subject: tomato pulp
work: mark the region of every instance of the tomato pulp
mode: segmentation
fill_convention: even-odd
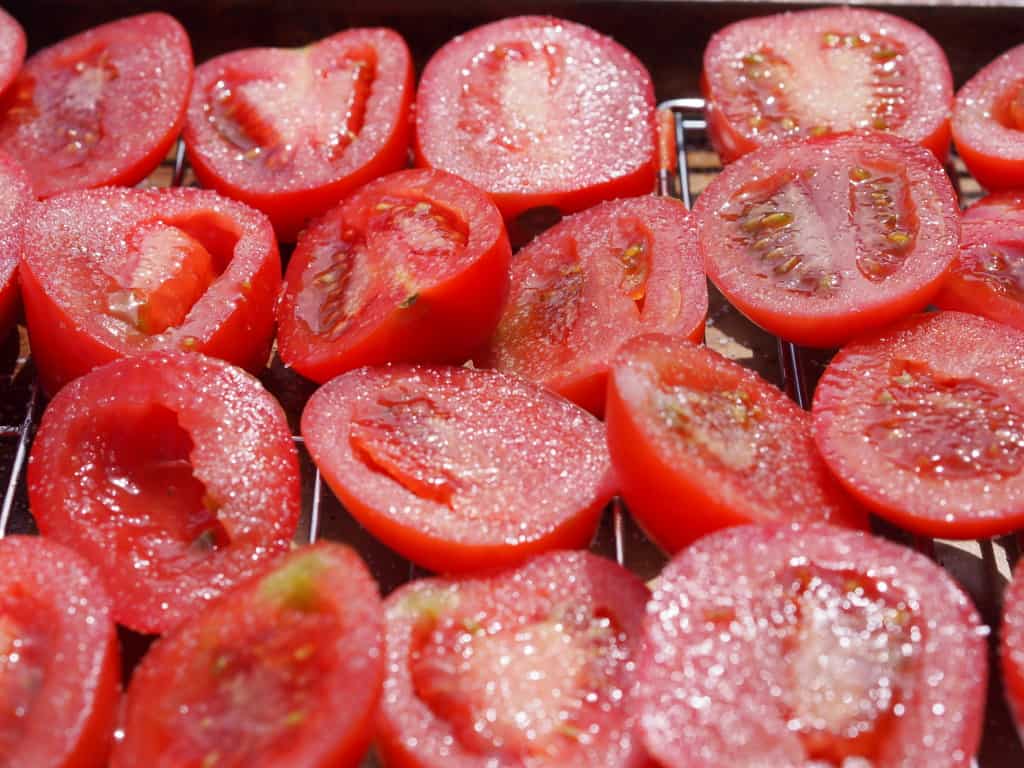
[[[15,324],[19,302],[17,271],[23,245],[23,228],[33,196],[27,175],[18,163],[0,151],[0,341]]]

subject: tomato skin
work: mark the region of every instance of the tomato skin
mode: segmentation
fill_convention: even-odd
[[[202,184],[268,214],[279,238],[285,242],[294,242],[302,228],[360,186],[406,166],[412,131],[411,112],[415,84],[412,59],[403,37],[389,29],[348,29],[300,49],[250,49],[224,54],[198,66],[184,133],[189,161]],[[373,48],[377,56],[374,89],[365,106],[367,118],[358,138],[345,150],[348,157],[338,168],[306,159],[303,167],[287,174],[260,175],[234,157],[239,152],[224,141],[211,124],[207,108],[208,94],[217,82],[232,72],[263,72],[273,77],[290,64],[294,57],[308,56],[311,62],[322,59],[326,65],[349,49]]]
[[[672,199],[647,196],[606,202],[562,220],[519,251],[512,261],[512,292],[489,348],[474,358],[478,364],[527,377],[565,396],[600,417],[603,413],[608,370],[612,356],[623,342],[640,333],[659,332],[702,341],[708,304],[706,283],[696,241],[696,225],[681,203]],[[568,281],[575,286],[568,292],[564,287]],[[555,297],[549,304],[545,293]]]
[[[640,580],[617,564],[587,552],[551,552],[537,556],[515,570],[495,571],[461,580],[421,579],[397,589],[385,600],[387,639],[387,675],[377,721],[375,747],[386,768],[474,768],[498,764],[541,767],[569,765],[637,767],[652,765],[637,742],[631,704],[633,686],[630,672],[618,685],[626,694],[593,720],[598,729],[588,748],[564,749],[550,757],[540,744],[534,754],[516,753],[513,748],[487,750],[462,742],[449,719],[432,707],[421,694],[410,663],[433,628],[437,632],[461,620],[463,627],[499,628],[528,627],[531,620],[543,619],[561,602],[611,619],[625,637],[626,652],[630,660],[641,652],[637,642],[648,592]]]
[[[278,249],[269,221],[260,213],[209,191],[185,188],[138,190],[109,188],[64,194],[41,203],[25,229],[25,246],[20,271],[22,292],[33,355],[44,388],[51,396],[69,381],[106,362],[153,349],[196,351],[221,358],[254,372],[266,365],[274,329],[273,305],[280,287],[281,271]],[[127,244],[134,234],[155,221],[186,229],[213,251],[221,266],[220,275],[209,285],[182,323],[161,333],[148,334],[112,313],[111,296],[125,287],[124,267],[138,252]]]
[[[836,347],[923,309],[938,293],[958,252],[960,226],[957,199],[948,177],[932,154],[898,137],[877,133],[835,134],[818,138],[777,143],[749,154],[727,167],[709,186],[695,204],[700,245],[709,278],[735,307],[763,329],[799,345],[826,348]],[[791,273],[779,273],[789,262],[769,267],[742,237],[757,237],[742,230],[739,215],[733,214],[748,185],[757,192],[772,185],[798,191],[804,215],[816,228],[805,234],[800,213],[778,232],[794,232],[792,240],[773,250],[804,256],[808,267],[832,270],[827,276],[838,281],[836,288],[808,290],[786,288],[780,281],[804,268],[800,263]],[[888,199],[893,207],[885,211],[860,208],[871,220],[855,228],[846,222],[845,212],[854,218],[845,176],[856,168],[878,166],[903,185]],[[894,210],[916,230],[892,272],[878,280],[868,276],[859,260],[873,255],[871,242],[862,245],[859,236],[884,238],[883,220]],[[817,212],[831,206],[843,212],[825,221]],[[756,271],[766,269],[767,278]]]
[[[985,538],[1018,529],[1024,519],[1024,477],[1020,469],[1016,446],[999,435],[1016,435],[1015,421],[1024,411],[1024,376],[1019,363],[1024,351],[1024,333],[975,315],[946,311],[911,317],[878,334],[865,337],[841,350],[827,367],[816,389],[813,406],[813,436],[827,465],[849,492],[872,511],[904,529],[926,536],[964,539]]]
[[[1021,148],[1023,124],[1017,124],[1010,113],[1008,104],[1024,84],[1024,45],[1020,45],[1002,54],[979,71],[957,92],[952,116],[952,133],[957,149],[969,171],[984,188],[991,190],[1010,189],[1024,185],[1024,152]]]
[[[30,183],[24,169],[12,158],[0,152],[0,339],[4,338],[13,327],[17,318],[20,301],[17,269],[22,247],[25,214],[33,199]]]
[[[47,765],[56,768],[103,768],[109,755],[120,694],[120,661],[116,628],[111,616],[111,602],[94,567],[69,549],[53,541],[37,537],[10,536],[0,541],[0,625],[10,600],[28,599],[38,601],[32,618],[51,622],[53,665],[44,669],[40,687],[23,721],[23,730],[15,752],[3,755],[8,768],[36,768]],[[78,612],[68,612],[71,605],[77,606]]]
[[[355,192],[304,231],[289,264],[277,313],[279,327],[278,350],[282,360],[302,375],[320,383],[360,366],[399,362],[462,363],[485,342],[498,321],[508,290],[511,250],[501,217],[487,197],[463,180],[445,172],[415,169],[384,176]],[[371,310],[373,292],[365,289],[348,327],[335,337],[316,331],[301,313],[303,294],[312,295],[317,278],[313,275],[319,254],[345,240],[345,231],[366,242],[366,250],[356,252],[341,279],[365,269],[373,275],[380,294],[399,282],[397,272],[414,273],[411,279],[417,285],[399,294],[390,306]],[[378,221],[390,214],[395,199],[424,202],[465,225],[464,244],[449,256],[440,256],[431,264],[423,264],[423,253],[389,253],[390,241],[377,234]],[[398,235],[401,225],[384,224],[388,234]],[[321,300],[321,313],[328,302]]]
[[[5,11],[0,8],[0,96],[4,93],[14,80],[22,66],[26,52],[26,39],[24,31],[18,21]]]
[[[1024,741],[1024,565],[1018,564],[1014,572],[1013,579],[1004,593],[1003,602],[1003,617],[1000,647],[1001,666],[1006,694],[1021,740]]]
[[[195,353],[154,352],[118,360],[75,380],[54,397],[44,413],[29,459],[28,486],[31,511],[41,533],[70,547],[98,567],[114,601],[114,615],[121,624],[146,634],[169,630],[209,600],[261,568],[265,560],[288,548],[299,517],[300,491],[297,456],[283,409],[252,376],[224,362]]]
[[[186,30],[172,17],[163,13],[147,13],[104,24],[64,40],[31,56],[0,104],[0,148],[18,158],[29,173],[36,194],[43,199],[67,191],[110,185],[132,186],[145,178],[166,156],[182,128],[193,74],[192,51]],[[108,81],[83,80],[71,97],[55,79],[59,73],[89,59],[88,69],[103,73]],[[67,127],[72,118],[86,120],[73,135]],[[68,162],[69,146],[88,154]],[[43,104],[35,101],[36,91],[43,89]],[[114,91],[100,95],[91,92],[97,87]],[[86,113],[58,113],[75,108]],[[99,57],[95,68],[90,57]],[[93,99],[87,106],[78,102]]]
[[[602,510],[614,495],[614,481],[604,442],[603,427],[594,417],[556,395],[526,381],[493,371],[451,367],[395,365],[354,370],[329,382],[313,395],[302,414],[301,430],[308,449],[328,485],[349,512],[376,537],[411,561],[436,572],[455,573],[518,564],[528,557],[553,548],[583,548],[592,539]]]
[[[754,373],[708,349],[680,339],[654,334],[635,338],[621,347],[609,377],[606,419],[609,449],[623,495],[631,514],[657,544],[671,555],[706,533],[725,527],[778,520],[827,521],[862,529],[867,527],[866,515],[841,489],[818,457],[810,433],[810,418],[782,393]],[[743,393],[742,400],[694,406],[682,419],[679,434],[666,422],[661,408],[690,408],[661,385],[687,391],[687,402],[699,393]],[[741,423],[729,425],[740,433],[717,432],[715,414],[726,409],[741,409]],[[729,446],[727,451],[710,447],[717,439]],[[749,446],[750,457],[740,455]],[[685,412],[665,409],[664,414]]]
[[[918,632],[906,631],[913,659],[894,682],[904,712],[874,727],[882,729],[869,762],[880,768],[916,765],[948,768],[969,766],[980,742],[984,718],[988,664],[985,634],[979,616],[967,595],[944,570],[920,554],[884,540],[820,524],[743,526],[713,533],[679,554],[662,572],[648,606],[644,627],[646,648],[638,663],[644,744],[655,759],[668,768],[706,768],[728,764],[805,765],[816,763],[800,735],[790,728],[792,695],[807,695],[794,671],[792,642],[797,630],[786,622],[791,616],[796,622],[803,606],[790,597],[802,582],[830,574],[841,584],[847,576],[862,594],[875,593],[877,603],[899,610]],[[842,665],[850,659],[841,655],[833,662],[826,654],[829,670],[819,669],[807,687],[827,681],[828,671],[846,672]],[[820,615],[822,624],[813,629],[812,644],[828,637],[835,624]],[[866,627],[883,612],[860,608]]]
[[[765,133],[750,122],[747,113],[739,114],[743,99],[734,83],[736,67],[748,56],[763,49],[779,57],[803,77],[809,72],[822,73],[848,65],[824,58],[822,50],[814,50],[825,35],[857,35],[891,40],[905,47],[908,83],[899,100],[909,102],[904,122],[893,132],[930,150],[942,164],[947,160],[950,143],[949,111],[953,100],[953,78],[946,56],[934,39],[919,27],[899,17],[871,9],[842,7],[790,12],[742,20],[725,27],[713,35],[704,52],[701,84],[710,138],[723,163],[730,163],[762,146],[780,140],[770,129]],[[825,112],[831,120],[840,119],[832,131],[862,130],[874,127],[867,116],[853,114],[848,104],[840,109],[833,103]],[[790,138],[818,135],[802,124],[783,132]],[[830,91],[817,96],[836,100],[837,94]],[[842,83],[854,90],[859,83]],[[801,122],[799,112],[795,122]]]
[[[417,96],[415,150],[417,165],[445,170],[465,178],[489,194],[508,222],[531,208],[553,207],[565,214],[589,208],[604,200],[651,193],[656,177],[656,124],[654,90],[649,73],[634,55],[599,32],[582,25],[553,17],[520,16],[489,23],[458,36],[437,51],[424,68]],[[517,46],[532,48],[538,57],[548,56],[548,89],[542,96],[532,92],[526,99],[548,99],[542,104],[531,102],[521,105],[523,110],[546,110],[548,104],[588,115],[588,130],[570,125],[577,120],[570,114],[530,116],[546,123],[535,132],[531,127],[521,139],[527,151],[506,151],[501,142],[517,140],[508,136],[476,141],[465,124],[492,121],[495,117],[462,119],[462,97],[472,89],[465,79],[474,67],[489,65],[483,58],[490,55],[522,60],[526,55]],[[552,134],[570,149],[555,161],[541,153],[550,151]],[[614,98],[600,95],[606,82],[615,80]],[[489,83],[485,89],[487,97],[495,96],[500,85]],[[541,82],[538,72],[528,78],[534,87]],[[587,93],[589,101],[581,101],[577,86]],[[574,57],[568,66],[560,56]]]

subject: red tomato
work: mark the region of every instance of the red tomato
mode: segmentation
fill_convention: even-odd
[[[17,314],[19,294],[17,282],[17,268],[22,249],[24,223],[33,195],[26,173],[16,161],[0,151],[0,341],[15,324]]]
[[[0,103],[0,148],[17,158],[28,170],[36,194],[43,198],[67,191],[114,184],[133,185],[147,176],[167,154],[182,127],[192,79],[192,55],[187,33],[175,19],[163,13],[151,13],[111,22],[74,36],[32,55]]]
[[[632,712],[635,663],[647,590],[637,578],[616,564],[585,552],[553,552],[535,558],[517,570],[461,581],[430,579],[416,581],[394,592],[387,600],[387,678],[378,719],[377,749],[388,768],[481,768],[496,766],[623,768],[649,765],[636,735],[636,717]]]
[[[13,536],[0,540],[0,754],[5,768],[103,768],[109,753],[118,704],[120,669],[117,637],[109,600],[92,566],[61,545],[36,537]]]
[[[810,431],[810,417],[781,392],[754,373],[708,349],[681,339],[652,335],[630,340],[620,351],[609,378],[607,417],[608,442],[612,461],[629,511],[655,542],[671,554],[711,530],[750,522],[826,520],[864,529],[867,516],[856,507],[830,475],[815,448]]]
[[[198,66],[184,133],[191,165],[202,183],[267,213],[281,238],[291,243],[307,220],[326,211],[352,190],[375,178],[406,166],[411,130],[410,111],[414,86],[411,56],[402,37],[389,29],[350,29],[299,49],[260,48],[231,52]]]
[[[375,710],[384,676],[383,609],[375,582],[358,556],[343,545],[323,542],[291,553],[276,563],[270,571],[233,590],[154,644],[133,675],[124,706],[123,723],[126,738],[115,749],[111,768],[183,768],[356,768],[370,743]]]
[[[952,133],[958,151],[972,175],[986,188],[996,190],[1024,186],[1024,44],[1006,52],[978,72],[957,92],[952,121]]]
[[[735,22],[714,35],[705,50],[702,80],[710,138],[725,164],[763,145],[790,138],[819,136],[835,132],[868,129],[889,132],[930,149],[942,163],[948,155],[950,136],[948,116],[953,98],[953,80],[946,56],[934,39],[918,26],[892,15],[868,9],[834,8],[773,15]]]
[[[934,303],[943,309],[957,310],[977,314],[1024,330],[1024,192],[1003,192],[986,197],[965,211],[961,223],[961,244],[958,258]]]
[[[667,198],[645,197],[607,202],[562,221],[518,252],[512,263],[512,293],[489,349],[478,357],[479,363],[518,374],[549,387],[598,415],[603,414],[608,367],[618,347],[627,339],[645,332],[661,332],[702,341],[708,304],[706,281],[697,247],[695,224],[681,203]]]
[[[508,290],[510,247],[500,214],[484,194],[463,180],[441,171],[407,170],[380,179],[360,189],[303,232],[287,269],[284,292],[278,310],[278,353],[285,364],[319,383],[355,367],[391,362],[462,363],[487,340],[496,325]]]
[[[418,164],[454,172],[489,193],[509,221],[530,208],[552,206],[565,213],[585,209],[602,200],[652,192],[656,173],[656,127],[654,93],[649,73],[628,50],[586,26],[550,17],[522,16],[490,23],[452,39],[431,58],[423,71],[416,106],[416,149]]]
[[[21,68],[24,61],[26,50],[26,39],[24,31],[18,22],[4,10],[0,8],[0,95],[11,85]]]
[[[709,277],[732,304],[761,327],[792,342],[817,347],[835,347],[860,334],[883,327],[926,306],[938,291],[957,253],[959,238],[959,206],[948,177],[932,154],[895,137],[878,133],[839,135],[766,147],[731,165],[709,185],[696,204],[700,243]]]
[[[1004,684],[1007,696],[1022,742],[1024,742],[1024,559],[1016,568],[1012,582],[1004,594],[1003,603],[1003,618],[1000,649]]]
[[[281,266],[271,225],[262,214],[213,193],[194,189],[130,190],[114,188],[71,193],[43,202],[25,228],[25,247],[20,271],[22,291],[34,359],[45,389],[52,394],[71,379],[115,358],[155,349],[200,351],[258,372],[266,364],[273,335],[273,305],[280,288]]]
[[[376,537],[410,560],[431,570],[451,573],[518,563],[539,551],[586,546],[594,535],[601,511],[614,492],[602,424],[585,411],[529,382],[492,371],[442,367],[393,366],[353,371],[330,382],[315,393],[303,411],[301,430],[311,457],[345,508]]]
[[[843,349],[830,363],[818,385],[813,406],[815,440],[831,470],[856,497],[881,516],[909,530],[928,536],[951,538],[983,538],[1020,529],[1024,519],[1024,333],[973,315],[954,312],[915,316],[877,336],[861,340]]]
[[[46,409],[31,452],[28,474],[30,508],[41,532],[73,548],[99,567],[114,600],[114,614],[119,622],[140,632],[159,633],[170,629],[214,597],[260,569],[268,558],[288,547],[297,525],[300,497],[297,457],[283,409],[254,378],[222,361],[191,353],[151,353],[116,361],[81,378],[62,389]]]
[[[662,571],[644,620],[645,650],[638,663],[644,744],[659,764],[669,768],[715,768],[728,765],[798,766],[821,765],[950,768],[968,767],[980,740],[986,695],[987,651],[984,630],[968,597],[943,569],[920,554],[886,541],[824,525],[806,526],[744,526],[713,534],[681,553]]]

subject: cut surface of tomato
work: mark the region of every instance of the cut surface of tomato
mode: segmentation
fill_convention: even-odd
[[[814,347],[837,346],[924,308],[938,291],[957,253],[959,242],[959,206],[948,177],[932,154],[897,137],[877,133],[838,135],[765,147],[726,167],[696,203],[700,246],[709,277],[732,304],[759,326],[790,341]]]
[[[725,164],[763,145],[799,137],[806,138],[853,130],[888,131],[931,150],[940,161],[946,161],[950,139],[948,115],[953,98],[953,81],[947,58],[936,41],[918,26],[892,15],[869,9],[831,8],[753,18],[731,24],[714,35],[705,50],[702,79],[710,138]]]
[[[952,119],[952,133],[957,149],[969,171],[983,187],[994,191],[1024,186],[1024,44],[1006,52],[979,71],[957,92]]]
[[[520,375],[544,385],[599,415],[603,413],[608,366],[621,343],[641,333],[658,332],[702,341],[708,302],[706,282],[696,240],[695,224],[680,202],[666,198],[641,197],[608,202],[569,217],[521,249],[512,260],[510,297],[488,350],[476,358],[481,364]]]
[[[0,540],[0,754],[5,768],[103,768],[112,743],[119,693],[120,666],[116,629],[111,614],[111,602],[94,568],[73,552],[55,542],[37,537],[11,536]]]
[[[0,152],[0,340],[4,339],[15,323],[19,302],[17,271],[22,249],[24,220],[33,197],[27,174],[14,159]]]
[[[1020,529],[1024,517],[1024,332],[976,316],[953,311],[915,316],[874,337],[864,339],[843,348],[826,369],[816,389],[813,408],[815,440],[828,466],[853,494],[879,515],[915,533],[948,538],[983,538]]]
[[[123,713],[124,740],[115,748],[111,768],[192,766],[208,768],[357,768],[370,742],[374,713],[384,675],[383,610],[376,584],[357,554],[340,544],[323,542],[289,553],[261,575],[236,588],[156,642],[133,675]]]
[[[4,93],[14,80],[21,68],[24,61],[26,50],[26,39],[24,31],[18,22],[4,10],[0,8],[0,96]]]
[[[0,148],[17,158],[28,170],[36,195],[46,198],[61,192],[113,184],[132,185],[146,177],[167,154],[183,125],[193,74],[192,53],[187,33],[175,19],[163,13],[150,13],[115,21],[83,32],[32,55],[0,102]]]
[[[636,338],[622,346],[610,373],[606,420],[610,454],[628,510],[654,541],[671,554],[711,530],[752,522],[797,521],[828,521],[857,528],[866,528],[866,516],[834,480],[817,453],[810,431],[810,416],[757,374],[707,349],[681,339],[653,335]]]
[[[107,361],[151,350],[182,350],[203,352],[257,372],[267,363],[274,327],[274,304],[281,285],[281,268],[277,245],[269,221],[261,213],[209,191],[183,188],[142,190],[109,188],[70,193],[42,202],[26,226],[21,283],[33,356],[45,389],[52,394],[70,380]]]
[[[987,652],[984,629],[970,600],[946,572],[924,556],[884,540],[819,524],[808,526],[745,526],[713,533],[678,555],[662,572],[646,611],[644,652],[638,664],[643,740],[651,755],[666,768],[709,768],[726,765],[803,766],[848,766],[957,768],[969,766],[980,741],[986,696]]]
[[[267,213],[281,238],[291,243],[307,220],[321,214],[361,184],[406,166],[411,130],[410,112],[414,88],[411,56],[402,37],[389,29],[349,29],[299,49],[248,49],[219,56],[198,66],[184,134],[190,162],[202,183]]]
[[[1000,640],[1001,663],[1005,690],[1020,738],[1024,743],[1024,560],[1015,569],[1013,580],[1004,593],[1003,602],[1003,617]]]
[[[656,169],[654,92],[649,73],[632,54],[609,38],[579,24],[550,17],[522,16],[486,24],[457,37],[440,49],[428,62],[421,78],[416,107],[416,151],[419,164],[456,173],[489,194],[509,221],[530,208],[553,207],[565,213],[585,209],[605,199],[649,193],[653,189]]]
[[[465,181],[442,171],[415,169],[388,175],[358,190],[306,230],[300,238],[285,275],[285,290],[278,308],[278,353],[285,364],[319,383],[355,367],[393,362],[462,363],[487,340],[498,321],[508,291],[510,247],[500,214],[484,194]]]
[[[193,353],[151,353],[110,363],[68,385],[48,404],[32,449],[28,474],[30,508],[41,532],[71,547],[98,566],[114,600],[115,616],[120,623],[142,632],[159,633],[170,628],[239,581],[258,571],[273,554],[287,549],[297,525],[300,497],[297,457],[283,409],[254,378],[225,362]]]
[[[387,676],[378,720],[377,747],[388,768],[465,768],[504,765],[555,766],[582,765],[605,768],[648,765],[635,733],[636,717],[632,712],[635,660],[647,591],[641,581],[617,564],[586,552],[554,552],[536,557],[518,569],[460,581],[426,579],[402,587],[387,599]]]
[[[380,540],[410,560],[431,570],[451,573],[517,563],[540,551],[586,546],[594,534],[601,511],[615,492],[602,424],[587,412],[532,383],[490,370],[419,366],[391,366],[359,369],[332,380],[313,395],[302,414],[302,433],[314,462],[346,509]]]

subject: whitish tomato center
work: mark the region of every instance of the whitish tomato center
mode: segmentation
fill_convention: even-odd
[[[25,735],[27,718],[42,687],[51,652],[50,637],[44,629],[47,618],[30,598],[9,595],[0,600],[0,755],[13,754]]]
[[[1019,302],[1024,302],[1024,247],[1018,244],[1005,243],[996,245],[981,244],[968,246],[962,249],[960,258],[953,269],[964,281],[981,283],[998,293]]]

